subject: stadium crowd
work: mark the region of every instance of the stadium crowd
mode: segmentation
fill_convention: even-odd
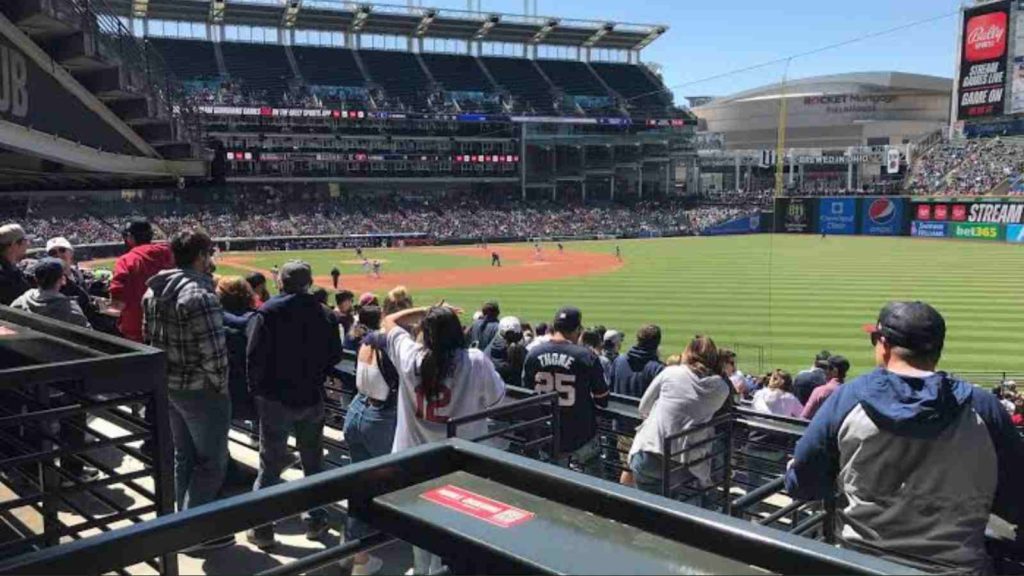
[[[200,226],[215,238],[250,238],[295,236],[417,233],[438,240],[489,238],[516,238],[609,235],[678,235],[697,234],[709,227],[756,210],[752,205],[689,207],[666,201],[646,201],[630,206],[617,204],[599,205],[559,204],[547,201],[498,204],[467,199],[454,203],[424,199],[397,201],[382,198],[364,202],[311,202],[299,204],[254,203],[240,206],[197,205],[188,208],[174,207],[150,216],[156,228],[168,238],[175,230]],[[128,214],[119,217],[100,217],[87,212],[47,216],[35,213],[19,219],[29,233],[34,246],[41,247],[49,237],[64,236],[77,245],[120,242],[120,229],[135,216]]]
[[[1024,169],[1024,149],[1019,141],[1012,139],[997,138],[988,139],[975,139],[959,142],[946,140],[936,144],[917,160],[904,188],[911,194],[959,196],[969,196],[987,194],[1007,179],[1019,175]]]
[[[108,290],[109,304],[96,300],[74,263],[74,248],[64,236],[47,240],[46,255],[24,270],[30,237],[19,224],[0,225],[0,304],[89,328],[103,329],[96,319],[116,311],[115,334],[165,350],[177,508],[182,511],[218,499],[228,469],[228,433],[232,419],[258,421],[261,460],[253,491],[275,485],[294,460],[287,443],[293,434],[305,475],[324,470],[325,383],[339,376],[337,366],[346,348],[355,354],[357,363],[343,431],[354,463],[447,438],[446,420],[478,412],[501,402],[509,385],[561,393],[558,441],[550,460],[586,472],[605,458],[598,437],[597,412],[614,393],[637,398],[642,425],[623,449],[627,456],[621,483],[660,494],[666,457],[680,461],[679,479],[708,487],[712,470],[711,429],[697,429],[689,436],[690,448],[672,457],[663,453],[667,438],[700,426],[746,401],[757,411],[811,421],[787,466],[788,450],[758,448],[753,434],[746,442],[747,457],[780,464],[790,496],[812,500],[832,496],[837,480],[849,499],[845,537],[944,562],[962,570],[981,571],[989,564],[983,538],[990,511],[1014,521],[1024,519],[1024,494],[1014,488],[1024,475],[1024,444],[1010,421],[1024,403],[1011,385],[994,395],[938,371],[947,330],[940,312],[921,302],[889,302],[866,331],[878,367],[848,382],[850,361],[827,352],[818,353],[811,368],[793,376],[779,369],[753,378],[738,369],[743,359],[705,335],[695,336],[663,360],[660,326],[641,325],[630,344],[620,330],[586,326],[582,309],[567,305],[536,325],[502,313],[498,302],[486,302],[464,327],[459,309],[444,303],[418,308],[408,289],[399,286],[384,295],[329,292],[313,287],[314,270],[301,260],[284,263],[272,278],[280,293],[271,297],[264,275],[216,277],[214,240],[205,232],[186,226],[173,232],[169,243],[155,243],[152,224],[137,219],[122,231],[127,252],[118,259]],[[307,539],[320,540],[330,529],[324,509],[307,513]],[[273,524],[251,529],[245,537],[263,551],[277,546]],[[414,573],[425,574],[442,571],[441,559],[419,549],[414,551]],[[917,486],[928,484],[929,511],[921,512],[914,492],[892,494],[885,486]],[[381,560],[363,553],[354,558],[353,574],[373,574],[381,568]],[[348,540],[367,535],[367,527],[351,516],[344,530]],[[196,554],[237,543],[233,534],[189,551]],[[486,420],[459,428],[469,438],[487,433]],[[82,478],[97,478],[96,469],[65,471]],[[960,503],[966,493],[978,502],[965,508]]]

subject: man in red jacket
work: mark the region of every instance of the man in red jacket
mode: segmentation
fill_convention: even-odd
[[[138,342],[143,342],[142,323],[142,299],[147,289],[146,282],[160,271],[175,268],[172,252],[167,244],[152,244],[153,232],[151,224],[143,219],[131,221],[123,233],[123,239],[130,251],[117,259],[113,278],[110,287],[112,306],[121,311],[117,326],[121,334],[127,339]]]

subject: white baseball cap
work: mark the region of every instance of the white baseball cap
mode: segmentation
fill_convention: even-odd
[[[68,250],[73,251],[73,247],[71,243],[64,237],[56,237],[47,241],[45,249],[46,252],[49,253],[53,250],[62,248]]]
[[[506,316],[499,321],[499,334],[518,333],[522,333],[522,328],[520,320],[516,317],[512,316]]]
[[[603,339],[605,343],[614,344],[621,344],[624,339],[624,335],[620,332],[616,330],[608,330],[605,334]]]

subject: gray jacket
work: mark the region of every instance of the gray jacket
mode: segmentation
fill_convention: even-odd
[[[83,327],[90,328],[90,324],[82,310],[76,301],[62,294],[56,290],[48,290],[32,289],[20,296],[10,305],[13,308]]]

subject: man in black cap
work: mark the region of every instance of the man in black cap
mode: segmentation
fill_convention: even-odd
[[[582,332],[582,315],[579,309],[572,307],[564,307],[558,312],[554,320],[550,340],[540,344],[530,350],[524,363],[523,386],[545,393],[556,391],[560,394],[560,441],[558,462],[563,465],[573,464],[579,468],[587,468],[599,454],[595,406],[607,407],[609,393],[602,366],[598,357],[593,351],[577,344]]]
[[[288,449],[288,436],[294,434],[304,473],[308,477],[323,470],[323,428],[325,419],[323,385],[331,370],[341,359],[341,342],[330,311],[311,294],[312,272],[308,263],[292,260],[281,267],[280,274],[282,294],[272,298],[261,307],[249,322],[247,360],[249,387],[253,392],[259,417],[260,441],[260,465],[254,491],[281,483],[281,474],[293,461]],[[326,512],[322,508],[309,511],[306,537],[314,541],[328,531]],[[248,533],[248,540],[264,550],[276,545],[273,525],[263,525]]]
[[[876,323],[867,326],[878,368],[838,388],[818,411],[799,443],[786,475],[786,491],[795,498],[820,499],[834,492],[837,478],[848,504],[839,512],[844,540],[861,540],[905,556],[916,556],[953,565],[958,571],[984,573],[992,571],[985,547],[985,530],[991,512],[1016,525],[1024,518],[1024,495],[1018,485],[1024,478],[1024,444],[998,400],[990,393],[937,370],[947,329],[943,317],[930,305],[920,302],[893,302],[883,308]]]

